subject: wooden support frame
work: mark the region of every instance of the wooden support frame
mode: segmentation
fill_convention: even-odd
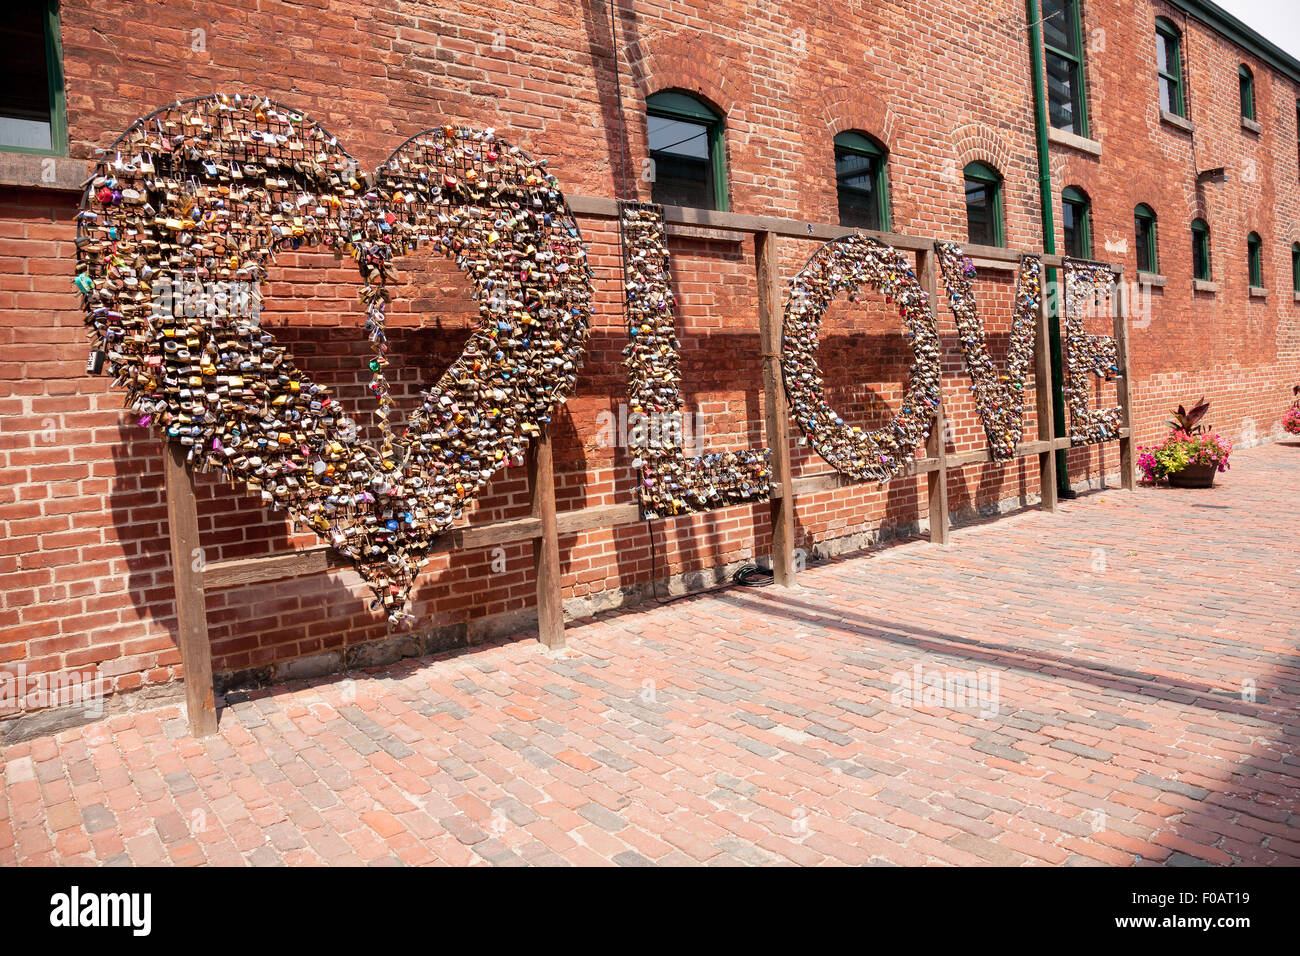
[[[1123,427],[1119,441],[1121,479],[1122,489],[1130,491],[1136,490],[1136,473],[1132,434],[1130,382],[1129,325],[1129,288],[1122,268],[1117,275],[1118,286],[1113,331],[1120,374],[1116,380],[1117,403],[1123,410]]]
[[[776,233],[768,231],[755,233],[755,252],[765,416],[765,434],[769,449],[772,480],[784,488],[793,488],[790,443],[789,419],[781,361],[783,326]],[[785,587],[795,586],[794,536],[794,494],[772,496],[770,501],[771,517],[773,584]]]
[[[533,550],[536,581],[538,616],[538,639],[546,648],[554,650],[564,646],[564,628],[557,516],[555,498],[552,443],[549,422],[529,446],[528,475],[531,517],[540,524],[533,539]]]
[[[186,451],[184,446],[167,441],[164,448],[164,479],[171,553],[171,563],[176,595],[177,641],[181,654],[186,695],[187,715],[191,731],[197,738],[213,734],[217,730],[211,650],[208,638],[203,573],[205,563],[201,547],[197,514],[197,503],[191,475],[186,465]]]
[[[1057,462],[1055,433],[1052,385],[1050,318],[1047,291],[1045,287],[1046,269],[1040,276],[1040,293],[1035,336],[1035,391],[1037,434],[1039,441],[1049,446],[1038,455],[1040,475],[1040,509],[1054,513],[1059,510]],[[1066,437],[1064,447],[1068,447],[1069,441]]]
[[[927,475],[929,530],[931,543],[945,547],[949,542],[948,462],[946,448],[946,423],[942,383],[942,355],[941,357],[939,401],[927,442],[927,460],[932,460],[936,465]],[[937,257],[934,246],[917,251],[917,275],[929,301],[931,311],[937,328],[939,304],[938,294]]]
[[[766,430],[772,466],[771,506],[774,581],[780,586],[795,586],[795,497],[846,486],[856,483],[835,471],[792,477],[790,427],[780,359],[783,319],[777,237],[830,240],[850,232],[838,225],[665,206],[666,223],[705,232],[716,231],[754,235]],[[217,732],[217,724],[204,594],[205,590],[268,582],[351,565],[325,545],[277,554],[204,563],[202,556],[193,479],[185,462],[185,447],[168,443],[164,455],[164,473],[177,607],[178,644],[182,657],[190,729],[197,737]],[[612,528],[642,520],[636,503],[598,506],[563,512],[556,511],[553,449],[549,428],[533,440],[528,451],[529,515],[445,532],[433,550],[440,553],[532,540],[538,599],[538,641],[550,650],[564,646],[564,630],[559,536]],[[941,387],[940,404],[924,458],[910,462],[902,477],[927,476],[931,542],[946,545],[950,536],[947,470],[992,460],[987,449],[948,455],[944,438],[945,422]],[[1035,352],[1036,396],[1040,427],[1038,440],[1020,442],[1013,460],[1038,455],[1043,509],[1057,510],[1054,450],[1069,447],[1069,438],[1055,439],[1040,424],[1051,421],[1050,358],[1044,306],[1040,310]],[[1109,267],[1122,279],[1115,334],[1122,373],[1117,390],[1126,421],[1119,435],[1125,489],[1134,486],[1129,406],[1127,305],[1122,266]],[[871,236],[917,256],[917,274],[937,315],[937,264],[932,239],[868,231]],[[965,247],[980,268],[1014,272],[1022,256],[1020,251],[993,247]],[[610,199],[576,196],[569,203],[574,214],[616,219],[619,204]],[[1061,266],[1063,257],[1035,253],[1046,266]]]

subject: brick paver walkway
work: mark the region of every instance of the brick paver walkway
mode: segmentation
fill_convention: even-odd
[[[1300,863],[1300,737],[1295,710],[1300,689],[1300,523],[1295,506],[1300,447],[1276,445],[1240,453],[1217,491],[1102,492],[1065,504],[1058,516],[1029,512],[958,531],[946,551],[919,541],[806,570],[799,590],[732,589],[572,627],[568,652],[549,656],[529,639],[271,692],[225,709],[219,736],[196,743],[176,708],[127,715],[2,749],[0,863],[648,863]],[[970,699],[952,698],[967,671],[978,677]]]

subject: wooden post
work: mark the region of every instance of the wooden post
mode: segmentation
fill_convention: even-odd
[[[781,495],[771,500],[772,561],[773,583],[785,587],[795,586],[794,559],[794,500],[790,448],[789,417],[783,381],[781,358],[783,323],[776,235],[771,232],[755,232],[755,253],[764,393],[766,441],[769,449],[772,480],[780,485]]]
[[[1129,379],[1129,308],[1128,289],[1123,268],[1116,275],[1118,284],[1116,313],[1114,319],[1114,336],[1116,347],[1117,363],[1121,372],[1116,380],[1117,401],[1123,409],[1123,425],[1126,433],[1119,438],[1121,479],[1123,489],[1131,491],[1136,490],[1136,476],[1133,449],[1133,425],[1131,413]]]
[[[558,535],[558,518],[556,510],[552,444],[549,423],[531,443],[528,458],[528,477],[532,516],[541,522],[540,534],[533,538],[534,565],[536,570],[538,621],[538,640],[549,649],[560,649],[565,645]]]
[[[206,624],[206,616],[196,499],[191,475],[186,466],[186,448],[171,442],[164,442],[164,475],[177,621],[177,641],[182,660],[189,727],[193,737],[204,737],[217,733],[218,726],[215,705],[211,653]]]
[[[1046,276],[1046,268],[1040,271],[1040,300],[1036,322],[1035,349],[1035,390],[1038,440],[1049,442],[1048,450],[1039,454],[1040,480],[1040,509],[1050,512],[1058,512],[1058,494],[1057,455],[1052,448],[1055,438],[1054,412],[1053,408],[1051,342]]]
[[[932,544],[946,546],[949,541],[948,473],[945,435],[946,423],[942,391],[942,350],[940,356],[940,396],[926,448],[927,457],[935,459],[936,467],[927,475],[928,489],[928,510],[930,526],[930,539]],[[917,252],[918,277],[929,299],[931,309],[937,329],[939,307],[937,291],[937,258],[934,248],[930,247]]]

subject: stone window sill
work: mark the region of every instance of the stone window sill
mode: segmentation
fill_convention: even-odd
[[[1196,279],[1193,281],[1194,291],[1198,292],[1213,293],[1217,293],[1219,289],[1218,284],[1211,280],[1202,280]]]
[[[0,186],[9,187],[45,189],[68,192],[81,192],[92,173],[93,164],[85,161],[64,157],[0,151]]]
[[[1293,301],[1300,304],[1300,291],[1293,292]]]
[[[1261,287],[1251,286],[1249,289],[1249,295],[1253,298],[1267,298],[1270,292],[1265,288]]]
[[[1102,144],[1097,141],[1052,127],[1048,128],[1048,137],[1050,142],[1098,157],[1102,156]]]
[[[1190,120],[1162,108],[1160,111],[1160,120],[1167,125],[1172,126],[1184,132],[1191,134],[1194,130],[1194,125]]]
[[[1137,275],[1137,280],[1140,285],[1163,288],[1167,283],[1167,277],[1154,273],[1139,272]]]
[[[1262,125],[1257,121],[1242,117],[1241,120],[1241,128],[1257,135],[1262,132]]]

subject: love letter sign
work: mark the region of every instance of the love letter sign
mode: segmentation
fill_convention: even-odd
[[[215,96],[172,105],[135,123],[117,142],[89,185],[79,220],[77,286],[83,293],[93,344],[91,366],[106,364],[139,420],[189,448],[189,461],[240,480],[351,559],[393,621],[402,619],[409,591],[436,535],[454,522],[496,471],[518,456],[572,389],[590,325],[590,271],[578,226],[544,160],[536,161],[492,132],[446,126],[419,134],[401,146],[371,177],[359,178],[354,161],[323,128],[302,115],[258,96]],[[257,288],[277,250],[323,245],[353,257],[359,264],[381,441],[366,443],[328,390],[311,379],[248,309],[177,309],[166,292],[195,282]],[[451,257],[473,284],[480,319],[463,353],[427,392],[399,436],[390,428],[385,327],[392,259],[419,249]]]
[[[114,145],[88,186],[78,224],[78,273],[93,345],[89,372],[107,366],[138,420],[188,449],[190,463],[243,482],[352,561],[392,621],[403,620],[410,589],[437,535],[452,526],[497,470],[521,454],[573,388],[591,322],[591,272],[579,228],[544,160],[534,160],[492,132],[448,126],[417,133],[368,177],[325,130],[301,114],[260,97],[219,95],[173,104],[133,124]],[[941,392],[941,344],[932,304],[905,255],[873,238],[851,234],[823,245],[791,281],[785,305],[781,370],[792,415],[821,457],[853,479],[884,482],[902,473],[932,427]],[[667,517],[770,496],[769,452],[762,448],[687,458],[681,445],[680,368],[663,209],[648,203],[620,203],[630,397],[634,412],[660,416],[676,427],[641,450],[639,492],[645,517]],[[259,321],[260,283],[278,250],[322,246],[354,258],[359,268],[378,441],[365,441],[330,391],[312,380]],[[391,422],[386,327],[395,258],[421,250],[451,258],[472,283],[480,319],[461,355],[427,391],[399,434]],[[914,355],[901,410],[886,427],[865,433],[828,406],[817,352],[822,316],[840,294],[855,298],[865,290],[882,292],[898,309]],[[1041,299],[1041,259],[1021,260],[1011,345],[1003,372],[992,363],[970,281],[975,268],[956,245],[939,243],[936,252],[994,461],[1011,459],[1023,433],[1024,391]],[[1115,437],[1123,409],[1087,409],[1087,376],[1118,373],[1113,339],[1082,335],[1081,308],[1109,288],[1110,272],[1094,263],[1067,266],[1068,391],[1075,444]],[[176,304],[193,287],[222,289],[201,309]]]

